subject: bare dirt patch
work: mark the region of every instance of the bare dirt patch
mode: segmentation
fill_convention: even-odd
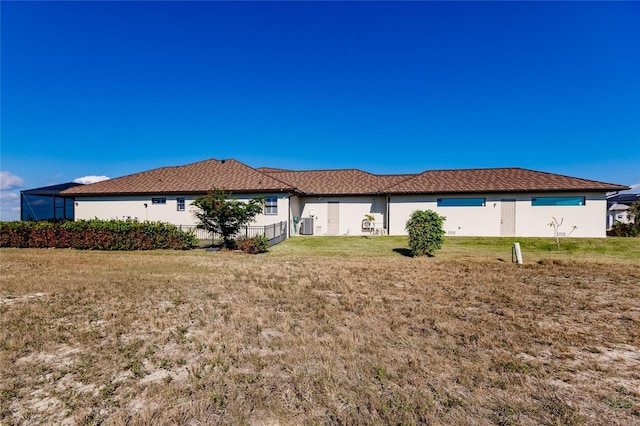
[[[19,296],[7,296],[0,298],[0,305],[5,304],[12,304],[18,302],[26,302],[35,298],[41,297],[45,296],[45,293],[35,293],[31,294],[27,294]]]

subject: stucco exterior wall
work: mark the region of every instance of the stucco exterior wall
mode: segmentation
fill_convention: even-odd
[[[198,197],[191,195],[166,195],[160,194],[149,196],[96,197],[76,197],[75,219],[92,219],[96,218],[107,220],[114,219],[118,220],[135,219],[142,221],[154,221],[166,222],[178,225],[197,225],[197,220],[193,214],[195,209],[192,203]],[[259,214],[253,224],[262,226],[288,220],[289,212],[289,199],[288,194],[238,194],[233,197],[242,200],[247,200],[260,196],[277,196],[277,214],[273,215]],[[178,211],[177,198],[185,198],[185,211]],[[152,204],[152,198],[166,198],[166,204]]]
[[[159,194],[152,196],[94,197],[76,197],[75,218],[79,220],[96,218],[106,220],[114,219],[119,220],[158,221],[167,222],[179,225],[195,225],[195,219],[191,213],[194,197],[184,196],[167,196]],[[177,211],[177,198],[185,198],[185,211]],[[152,204],[152,198],[166,198],[166,204]]]
[[[363,232],[362,226],[362,222],[365,218],[365,214],[370,214],[374,215],[376,228],[381,234],[385,225],[386,205],[386,196],[341,196],[328,197],[301,197],[301,212],[300,217],[314,217],[314,235],[328,235],[329,228],[328,225],[328,206],[330,202],[339,202],[339,223],[337,235],[368,235],[368,232]]]
[[[257,216],[253,224],[261,226],[274,224],[282,221],[287,222],[289,221],[289,212],[290,208],[289,203],[289,193],[275,193],[273,194],[257,194],[239,195],[235,197],[242,200],[247,200],[259,197],[277,197],[277,214],[273,215],[269,215],[261,214]]]
[[[567,193],[567,195],[585,196],[585,206],[531,206],[531,195],[521,197],[516,208],[516,236],[530,236],[553,237],[553,228],[548,225],[554,216],[558,221],[564,219],[563,225],[557,230],[568,234],[573,226],[577,226],[570,237],[589,237],[602,238],[606,237],[606,219],[607,205],[605,193]],[[538,194],[532,196],[544,196],[549,194]],[[520,209],[520,220],[518,220],[518,209]]]
[[[515,236],[553,237],[553,228],[548,225],[553,218],[565,220],[558,231],[568,233],[574,225],[577,226],[571,237],[606,237],[606,199],[604,193],[583,193],[569,192],[553,194],[541,193],[472,194],[423,196],[417,195],[395,195],[390,197],[389,214],[389,234],[394,235],[406,235],[405,224],[413,211],[430,209],[447,218],[443,226],[448,235],[463,236],[501,236],[501,209],[503,200],[515,200]],[[585,196],[585,206],[532,206],[532,197],[546,197],[549,196]],[[485,206],[461,207],[437,207],[437,198],[456,198],[476,197],[486,198]]]
[[[361,228],[366,214],[374,214],[377,233],[395,235],[406,235],[405,224],[414,210],[430,209],[447,218],[443,226],[448,235],[463,236],[501,236],[502,205],[505,200],[515,200],[515,236],[553,237],[553,228],[548,225],[554,218],[565,221],[558,231],[568,234],[573,226],[577,226],[571,237],[606,237],[607,215],[605,193],[595,193],[568,192],[564,193],[522,193],[439,195],[391,195],[387,207],[387,196],[350,196],[310,197],[290,196],[286,193],[262,194],[238,194],[236,198],[246,200],[260,196],[277,196],[277,214],[271,215],[259,214],[254,225],[268,225],[283,221],[289,222],[289,231],[293,234],[293,217],[314,217],[314,235],[329,235],[329,203],[338,202],[339,221],[335,235],[365,235],[369,233]],[[159,221],[182,225],[195,225],[197,221],[193,214],[195,196],[158,195],[149,196],[97,197],[80,197],[76,198],[75,219],[136,219],[142,221]],[[548,196],[585,196],[585,204],[580,206],[532,206],[532,198]],[[438,207],[437,198],[485,198],[485,206],[461,207]],[[185,198],[185,211],[177,211],[177,198]],[[152,204],[152,198],[166,198],[166,204]]]

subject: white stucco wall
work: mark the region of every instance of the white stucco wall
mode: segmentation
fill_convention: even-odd
[[[314,235],[327,235],[328,231],[328,206],[329,202],[339,202],[339,227],[337,235],[365,235],[369,233],[362,231],[362,222],[365,218],[365,214],[372,214],[375,219],[376,229],[379,229],[381,233],[385,225],[386,205],[386,196],[334,196],[325,197],[300,197],[300,217],[314,217]]]
[[[76,197],[75,219],[92,219],[96,218],[107,220],[113,219],[122,220],[138,218],[139,221],[166,222],[178,225],[194,225],[198,223],[193,213],[196,208],[191,203],[198,197],[191,195],[165,195],[160,194],[149,196],[98,197]],[[288,194],[278,194],[238,194],[233,197],[244,201],[260,196],[276,196],[278,200],[278,207],[276,215],[259,214],[253,224],[262,226],[288,220],[289,212],[289,201]],[[185,198],[185,211],[177,211],[177,198]],[[152,198],[166,198],[166,204],[152,204]]]
[[[430,209],[446,217],[444,228],[448,235],[463,236],[501,236],[501,205],[503,199],[515,199],[515,236],[553,237],[553,229],[548,225],[554,217],[565,220],[559,231],[569,233],[573,225],[577,226],[571,237],[606,237],[606,199],[604,193],[568,193],[465,194],[455,195],[461,198],[486,198],[485,207],[437,207],[437,199],[455,197],[451,195],[391,195],[387,215],[386,196],[305,197],[291,196],[285,193],[263,194],[237,194],[237,199],[246,200],[260,196],[276,196],[278,200],[277,215],[258,215],[254,225],[268,225],[283,221],[288,222],[290,231],[293,236],[293,217],[314,217],[314,235],[328,235],[328,202],[339,202],[339,223],[337,235],[366,235],[362,228],[362,222],[366,214],[374,214],[376,228],[391,235],[406,235],[405,224],[413,211]],[[106,197],[80,197],[76,199],[75,214],[76,219],[119,219],[136,218],[140,221],[159,221],[182,225],[195,225],[197,221],[194,216],[192,203],[196,196],[165,195],[159,194],[150,196]],[[585,196],[585,206],[532,206],[531,198],[546,196]],[[185,198],[185,211],[177,211],[177,198]],[[166,204],[152,204],[152,198],[166,198]]]
[[[537,193],[473,194],[421,196],[417,195],[395,195],[390,197],[389,214],[390,227],[388,232],[392,235],[406,235],[405,224],[413,211],[430,209],[447,218],[443,226],[448,235],[463,236],[501,236],[501,199],[515,199],[515,236],[553,237],[553,228],[548,225],[554,217],[559,220],[564,219],[563,225],[559,228],[559,232],[569,233],[574,225],[577,226],[571,237],[606,237],[606,199],[604,193],[586,193],[568,192],[566,193]],[[585,206],[532,206],[531,197],[546,197],[549,196],[585,196]],[[437,207],[437,198],[455,198],[486,198],[485,207]]]
[[[158,221],[167,222],[179,225],[194,225],[195,220],[191,212],[192,208],[190,204],[194,200],[194,196],[168,196],[160,194],[151,196],[96,197],[76,197],[75,219],[92,219],[96,218],[106,220],[114,219],[118,220],[135,219],[142,221]],[[185,198],[185,211],[177,211],[177,198]],[[152,198],[166,198],[166,204],[152,204]]]
[[[290,208],[289,203],[289,193],[274,193],[272,194],[257,194],[239,195],[235,197],[244,200],[260,197],[277,197],[277,215],[269,215],[261,214],[256,217],[254,224],[260,226],[269,225],[283,221],[288,223],[289,219],[289,212]]]

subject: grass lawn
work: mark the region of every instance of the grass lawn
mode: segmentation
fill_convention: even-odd
[[[433,259],[408,257],[406,237],[296,237],[274,247],[265,255],[202,251],[101,252],[68,250],[0,249],[0,424],[206,425],[211,424],[284,425],[314,424],[621,425],[640,424],[640,239],[566,240],[558,253],[551,239],[516,239],[522,246],[525,265],[511,264],[511,238],[449,238]]]
[[[511,261],[511,250],[514,242],[519,242],[525,263],[537,262],[543,259],[560,259],[569,260],[576,259],[621,262],[640,262],[640,238],[611,237],[600,239],[567,239],[562,242],[559,251],[554,240],[550,238],[494,238],[472,237],[446,237],[442,249],[435,254],[437,259],[470,258],[491,258]],[[292,238],[272,248],[270,255],[327,256],[363,256],[367,257],[410,256],[406,236],[376,236],[372,238],[357,236],[344,237],[298,237]]]

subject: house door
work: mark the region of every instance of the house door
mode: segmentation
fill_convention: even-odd
[[[515,199],[502,199],[501,202],[501,219],[500,236],[515,236]]]
[[[339,235],[339,202],[333,202],[329,201],[328,204],[328,214],[327,235]]]

